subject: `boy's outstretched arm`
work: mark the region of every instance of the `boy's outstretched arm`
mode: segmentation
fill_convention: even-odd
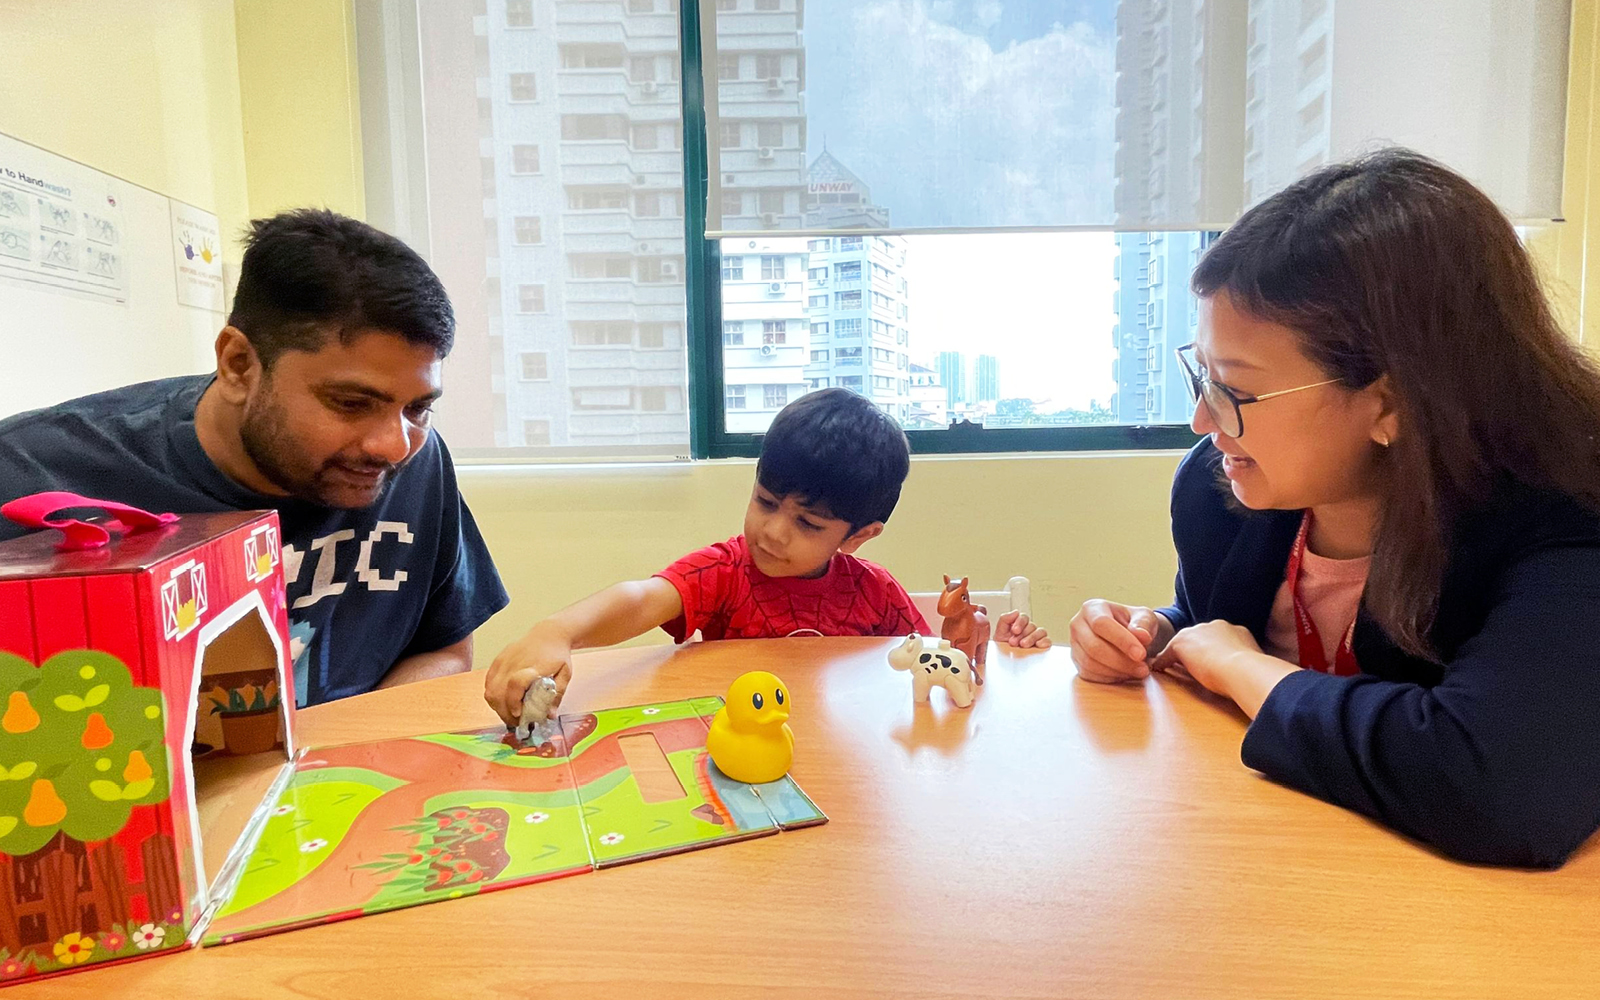
[[[682,598],[673,583],[656,578],[619,583],[577,602],[534,625],[526,634],[500,652],[487,672],[484,698],[508,726],[519,723],[524,693],[537,676],[551,676],[557,684],[556,706],[560,704],[571,678],[571,655],[574,650],[607,646],[630,639],[669,622],[683,614]]]

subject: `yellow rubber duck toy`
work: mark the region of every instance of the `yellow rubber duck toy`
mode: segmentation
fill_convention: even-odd
[[[782,681],[770,672],[754,671],[738,676],[729,688],[724,706],[718,710],[709,728],[707,749],[714,763],[726,775],[735,781],[757,784],[778,780],[788,772],[792,764],[794,737],[786,721],[790,714],[790,695]]]

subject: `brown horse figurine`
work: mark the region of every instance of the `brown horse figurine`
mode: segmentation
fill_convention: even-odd
[[[950,576],[944,575],[945,587],[938,599],[937,612],[944,617],[940,635],[967,656],[978,684],[982,684],[988,643],[992,634],[985,607],[972,604],[969,596],[968,577],[953,581]]]

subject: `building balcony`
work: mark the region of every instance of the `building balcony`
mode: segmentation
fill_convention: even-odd
[[[776,147],[731,147],[719,149],[719,165],[722,173],[740,173],[739,187],[799,186],[804,168],[803,151]]]
[[[591,386],[665,386],[682,385],[685,377],[685,353],[681,350],[641,350],[628,345],[611,346],[569,346],[566,352],[568,382]]]
[[[572,445],[604,444],[615,438],[639,438],[648,435],[669,437],[676,435],[687,441],[687,416],[686,411],[666,412],[604,411],[570,410],[568,417],[568,432]]]
[[[680,246],[677,250],[660,252],[681,252],[681,242],[684,236],[684,226],[682,218],[654,217],[639,217],[625,210],[568,210],[561,215],[561,235],[569,241],[568,252],[575,250],[570,241],[573,237],[618,235],[636,240],[650,241],[679,240]]]

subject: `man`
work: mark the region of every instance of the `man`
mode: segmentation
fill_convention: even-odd
[[[126,386],[0,421],[0,502],[39,491],[64,490],[156,510],[181,513],[274,508],[280,513],[297,701],[304,706],[405,682],[471,669],[472,632],[508,602],[480,533],[457,490],[453,464],[441,438],[430,430],[431,406],[441,393],[441,364],[453,344],[454,316],[446,292],[427,264],[402,242],[353,219],[308,208],[251,223],[232,313],[216,341],[217,372]],[[18,526],[0,521],[0,540],[22,533]]]

